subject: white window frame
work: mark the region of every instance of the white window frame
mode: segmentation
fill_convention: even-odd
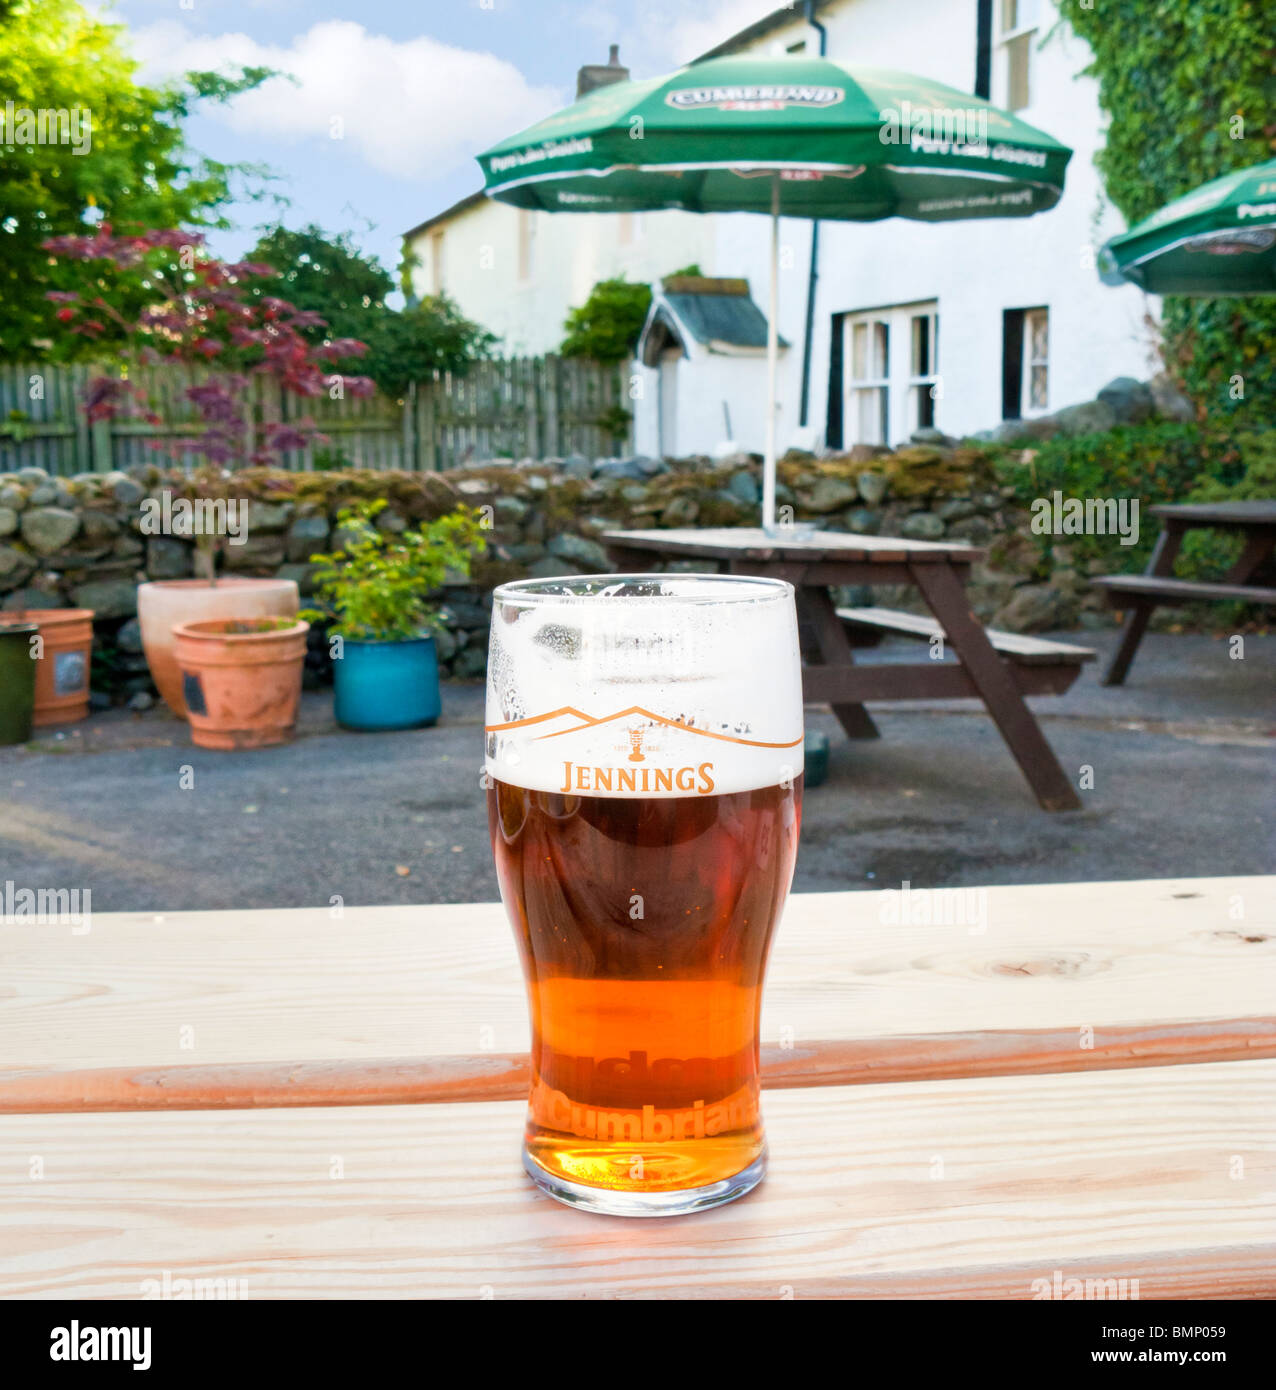
[[[926,300],[846,313],[843,320],[844,403],[843,416],[843,437],[847,448],[857,443],[893,445],[905,441],[919,427],[920,391],[930,391],[940,382],[939,351],[939,300]],[[871,355],[866,362],[870,374],[860,378],[855,377],[855,327],[869,325],[868,349],[871,354],[874,344],[870,326],[877,323],[886,327],[886,352],[883,374],[874,374]],[[914,320],[925,317],[930,322],[930,370],[921,374],[914,370]],[[861,431],[860,401],[869,393],[879,393],[881,438],[871,438]],[[932,396],[934,427],[940,427],[940,399]]]
[[[847,437],[850,443],[889,444],[891,423],[891,373],[892,327],[889,310],[875,310],[848,315],[845,321],[846,419],[849,429]],[[867,438],[861,431],[861,405],[865,397],[878,401],[879,438]],[[856,376],[855,336],[857,328],[865,329],[865,376]],[[879,326],[886,330],[881,374],[873,371],[877,335],[874,330]]]
[[[1048,305],[1024,310],[1023,319],[1023,336],[1021,361],[1020,410],[1021,418],[1039,417],[1050,412],[1050,322]],[[1046,382],[1045,401],[1040,405],[1032,404],[1032,374],[1035,367],[1044,368]],[[1046,350],[1044,356],[1037,358],[1033,353],[1033,321],[1044,322]]]
[[[999,29],[997,42],[1000,53],[1000,105],[1011,111],[1030,110],[1033,100],[1033,51],[1032,37],[1039,29],[1041,9],[1047,0],[998,0]],[[1024,77],[1024,101],[1018,105],[1012,104],[1011,77],[1011,45],[1021,40],[1026,66]],[[1016,10],[1014,26],[1007,25],[1012,5]],[[1027,15],[1022,18],[1020,13],[1025,11]]]
[[[939,322],[938,307],[936,303],[932,305],[915,306],[909,316],[909,349],[908,401],[910,417],[919,419],[908,432],[920,427],[920,402],[921,392],[931,393],[940,381],[939,360]],[[913,349],[916,323],[922,319],[928,320],[929,370],[924,373],[916,372]],[[938,399],[932,394],[932,426],[938,419]]]

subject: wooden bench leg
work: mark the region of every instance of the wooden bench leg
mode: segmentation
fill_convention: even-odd
[[[1076,790],[1065,774],[1031,711],[1027,707],[1009,667],[999,658],[983,628],[974,615],[961,582],[952,566],[941,562],[910,565],[911,573],[1011,752],[1044,810],[1077,810],[1082,806]]]
[[[831,597],[825,588],[799,587],[797,594],[799,616],[814,638],[814,645],[826,666],[848,666],[854,663],[852,647]],[[880,732],[863,704],[832,704],[832,710],[849,739],[872,739],[880,737]]]
[[[1126,611],[1119,642],[1101,680],[1104,686],[1118,686],[1122,684],[1146,629],[1156,602],[1132,602]],[[1162,529],[1145,572],[1148,576],[1170,577],[1182,541],[1183,529],[1171,524]]]

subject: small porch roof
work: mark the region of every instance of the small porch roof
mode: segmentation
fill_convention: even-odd
[[[638,344],[638,357],[647,367],[656,367],[665,351],[676,346],[689,356],[691,342],[700,345],[708,352],[728,355],[755,356],[766,353],[768,320],[750,296],[747,279],[676,275],[659,283],[654,291],[651,307]],[[782,338],[780,348],[788,347]]]

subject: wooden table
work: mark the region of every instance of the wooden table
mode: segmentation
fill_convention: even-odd
[[[648,568],[653,552],[667,559],[698,558],[725,565],[728,572],[782,578],[796,585],[804,635],[804,695],[809,702],[828,702],[849,738],[875,738],[879,733],[863,702],[977,697],[982,701],[1041,804],[1047,811],[1080,809],[1079,794],[1064,773],[1029,707],[1012,665],[1000,659],[964,592],[972,564],[983,557],[983,551],[960,543],[940,543],[829,532],[779,539],[754,528],[607,531],[603,537],[619,570]],[[843,586],[903,584],[915,586],[941,627],[957,661],[857,664],[831,590]]]
[[[1155,607],[1203,600],[1240,601],[1276,605],[1276,588],[1253,582],[1271,560],[1276,543],[1276,500],[1249,500],[1218,503],[1160,505],[1149,508],[1151,514],[1162,519],[1163,527],[1143,575],[1112,575],[1096,578],[1092,583],[1105,590],[1110,606],[1126,610],[1121,639],[1102,678],[1105,685],[1122,685]],[[1173,579],[1173,566],[1187,530],[1197,528],[1239,531],[1245,539],[1241,556],[1220,582]]]
[[[800,895],[791,900],[777,938],[762,1024],[771,1176],[747,1199],[694,1218],[635,1222],[572,1211],[537,1193],[518,1167],[529,1034],[512,934],[498,905],[241,912],[95,915],[89,935],[15,921],[0,933],[0,1297],[137,1297],[144,1279],[230,1279],[248,1297],[920,1296],[1033,1296],[1035,1279],[1138,1278],[1141,1297],[1276,1296],[1276,878],[1241,878],[990,889],[965,926],[885,925],[883,892]]]

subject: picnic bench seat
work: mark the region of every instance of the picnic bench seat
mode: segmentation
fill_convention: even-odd
[[[1083,664],[1096,658],[1093,649],[987,627],[986,633],[995,651],[1016,669],[1016,679],[1024,693],[1064,693],[1075,680]],[[933,618],[904,611],[877,607],[837,608],[838,618],[850,628],[857,629],[869,637],[869,646],[888,633],[926,640],[944,636],[943,627]]]
[[[1197,581],[1145,574],[1124,574],[1097,577],[1092,580],[1094,586],[1105,591],[1111,607],[1122,608],[1130,606],[1130,601],[1178,603],[1206,600],[1232,600],[1265,604],[1276,604],[1276,588],[1221,582]]]
[[[1232,601],[1276,605],[1276,589],[1270,586],[1269,570],[1276,547],[1276,501],[1259,499],[1217,503],[1156,505],[1149,510],[1164,523],[1144,573],[1099,576],[1091,581],[1105,595],[1110,607],[1125,611],[1121,638],[1112,654],[1101,683],[1109,686],[1122,684],[1156,606],[1198,601]],[[1218,582],[1176,579],[1172,571],[1186,532],[1197,527],[1239,534],[1243,541],[1241,555]]]

